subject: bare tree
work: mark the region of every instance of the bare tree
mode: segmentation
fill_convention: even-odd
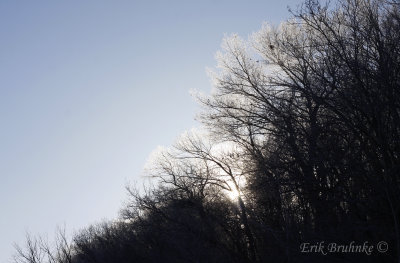
[[[26,235],[25,245],[25,249],[20,246],[16,244],[14,246],[16,250],[16,253],[14,257],[14,262],[17,263],[42,263],[44,258],[45,254],[41,247],[41,243],[40,239],[33,237],[28,233]]]
[[[48,240],[42,237],[34,237],[28,233],[26,235],[25,247],[22,247],[16,244],[15,245],[16,253],[14,257],[14,263],[73,263],[73,250],[71,242],[67,238],[65,228],[57,227],[55,235],[55,240],[51,246],[48,241]]]

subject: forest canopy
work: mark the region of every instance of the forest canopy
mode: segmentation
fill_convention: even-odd
[[[357,262],[400,262],[400,20],[400,1],[370,0],[344,0],[328,3],[309,0],[302,4],[298,10],[292,12],[292,17],[278,26],[266,24],[246,41],[235,34],[223,40],[222,49],[217,55],[217,68],[211,72],[214,88],[210,94],[198,94],[197,98],[203,109],[197,118],[202,126],[201,131],[189,132],[179,138],[173,147],[161,151],[148,172],[155,186],[142,191],[128,186],[129,197],[118,220],[91,226],[77,234],[69,242],[61,229],[54,244],[37,237],[28,236],[26,246],[17,246],[15,262],[55,262],[59,263],[114,262],[322,262]],[[362,253],[304,253],[300,247],[305,243],[362,244],[367,241],[372,245],[384,240],[389,248],[383,254],[375,250],[369,255]]]

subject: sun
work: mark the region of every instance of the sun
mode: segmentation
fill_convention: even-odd
[[[239,191],[235,190],[237,189],[232,188],[232,190],[228,191],[227,192],[228,197],[232,200],[234,200],[238,199],[238,198],[240,195]]]
[[[225,192],[227,197],[231,200],[233,201],[238,199],[244,193],[240,190],[243,186],[244,188],[244,182],[245,182],[243,178],[235,178],[236,181],[228,180],[227,181],[227,189],[226,187],[224,192]]]

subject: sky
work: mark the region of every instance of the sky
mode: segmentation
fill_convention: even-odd
[[[206,67],[216,67],[215,55],[225,35],[236,33],[245,38],[261,28],[264,21],[276,24],[290,16],[287,6],[295,8],[301,0],[239,1],[123,1],[88,0],[84,1],[23,1],[1,0],[0,8],[0,263],[8,263],[13,253],[13,243],[23,243],[25,232],[51,237],[58,225],[65,225],[69,236],[90,224],[116,218],[127,195],[124,187],[129,183],[144,181],[142,170],[150,153],[159,145],[168,146],[182,133],[198,125],[194,119],[200,108],[188,92],[193,89],[207,93],[211,91],[211,83],[206,73]]]

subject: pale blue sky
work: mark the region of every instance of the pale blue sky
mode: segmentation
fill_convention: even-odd
[[[7,262],[13,251],[12,242],[22,242],[25,231],[52,236],[56,226],[65,223],[69,232],[76,230],[103,219],[115,218],[126,196],[124,188],[127,181],[141,181],[140,174],[148,155],[159,145],[170,145],[181,132],[196,125],[193,117],[199,109],[189,93],[190,88],[209,93],[211,87],[204,68],[215,66],[214,55],[219,48],[224,34],[236,33],[245,38],[261,27],[263,21],[278,22],[288,17],[287,6],[295,7],[301,1],[158,1],[25,1],[2,0],[0,4],[0,216],[0,263]]]

